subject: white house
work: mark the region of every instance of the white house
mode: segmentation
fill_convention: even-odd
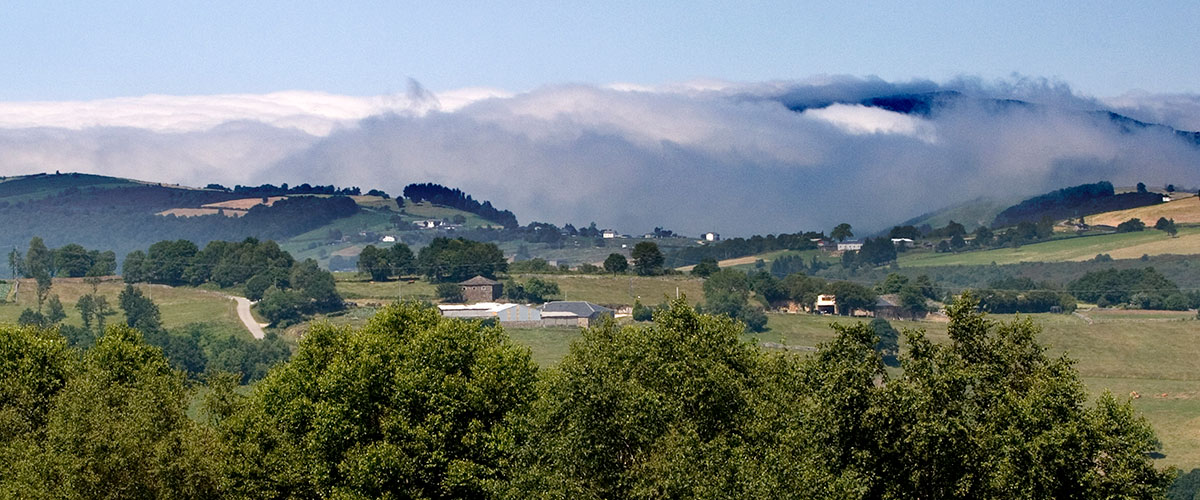
[[[720,240],[720,234],[713,232],[707,232],[702,235],[703,241],[714,242]]]
[[[836,295],[822,294],[817,296],[815,307],[816,312],[822,314],[837,314],[837,310]]]
[[[846,241],[837,243],[837,251],[857,251],[862,249],[863,243],[862,241]]]
[[[396,237],[391,235],[386,235],[381,238],[381,241],[387,243],[396,242]]]
[[[610,239],[617,238],[618,234],[615,230],[611,229],[604,229],[601,233],[602,238],[606,239]]]

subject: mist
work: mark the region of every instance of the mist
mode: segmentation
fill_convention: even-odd
[[[967,78],[944,83],[830,76],[792,82],[678,84],[660,87],[567,85],[550,86],[515,95],[485,88],[433,94],[413,82],[405,95],[346,99],[290,93],[286,104],[260,105],[262,117],[247,107],[232,109],[215,96],[202,107],[204,120],[164,120],[170,113],[71,123],[46,119],[15,119],[0,105],[0,174],[9,175],[47,171],[80,171],[194,185],[270,183],[355,185],[398,193],[411,182],[435,182],[455,187],[517,214],[522,222],[589,223],[637,234],[659,226],[690,235],[712,230],[729,236],[825,229],[844,221],[864,230],[881,229],[918,214],[982,196],[1032,195],[1074,184],[1108,179],[1117,185],[1199,186],[1200,147],[1159,126],[1129,130],[1095,111],[1111,110],[1144,121],[1194,131],[1200,119],[1196,97],[1134,94],[1103,100],[1077,95],[1065,83],[1023,77],[990,84]],[[858,104],[869,97],[945,91],[961,96],[923,113],[904,114]],[[1014,98],[1030,105],[997,105]]]

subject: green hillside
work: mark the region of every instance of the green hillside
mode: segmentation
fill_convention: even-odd
[[[943,227],[951,221],[957,222],[964,225],[969,232],[980,226],[989,226],[998,214],[1006,208],[1021,200],[1018,196],[1000,199],[986,198],[978,198],[961,204],[955,205],[924,214],[895,225],[902,226],[911,225],[917,227],[927,225],[934,228]]]
[[[1138,232],[1106,234],[1058,239],[1044,242],[1025,245],[1015,248],[1004,248],[954,253],[914,252],[900,253],[898,260],[900,267],[1008,264],[1022,262],[1047,262],[1080,261],[1094,258],[1099,254],[1107,254],[1116,259],[1134,259],[1143,255],[1188,254],[1200,254],[1200,227],[1185,227],[1179,229],[1178,236],[1173,238],[1161,231],[1147,230]]]

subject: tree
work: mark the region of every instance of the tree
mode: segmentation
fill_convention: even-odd
[[[603,266],[606,272],[615,274],[624,273],[628,268],[628,261],[623,255],[616,253],[611,253],[604,261]]]
[[[791,474],[796,468],[781,472],[758,445],[761,434],[755,432],[785,418],[758,403],[776,396],[761,352],[740,340],[741,327],[726,317],[699,315],[681,299],[672,301],[648,326],[607,323],[586,330],[559,365],[546,375],[541,397],[534,404],[531,435],[523,442],[513,496],[543,496],[549,498],[751,498],[771,495],[761,489],[769,479]],[[799,491],[773,491],[779,497],[799,496]]]
[[[57,294],[56,294],[49,297],[46,306],[46,310],[45,317],[48,325],[54,325],[63,321],[67,316],[64,310],[64,308]]]
[[[880,318],[873,318],[868,326],[879,339],[874,346],[875,351],[879,353],[882,358],[884,363],[889,366],[899,366],[898,355],[899,357],[899,334],[886,319]]]
[[[920,331],[906,332],[909,351],[901,362],[905,375],[874,386],[875,380],[859,380],[858,384],[881,412],[875,421],[889,424],[877,427],[864,419],[861,433],[876,436],[868,441],[884,444],[889,451],[880,456],[863,449],[858,456],[874,456],[857,464],[881,480],[877,485],[861,484],[863,490],[884,493],[893,498],[1011,498],[1015,491],[1028,498],[1152,498],[1161,493],[1171,478],[1167,472],[1156,470],[1147,454],[1158,446],[1149,425],[1125,402],[1118,402],[1109,394],[1101,395],[1090,409],[1086,404],[1089,398],[1070,359],[1048,356],[1035,339],[1039,329],[1028,319],[998,325],[977,312],[978,303],[967,294],[948,307],[950,343],[934,344]],[[817,367],[832,377],[830,366]]]
[[[441,237],[433,239],[429,245],[420,250],[417,260],[417,265],[430,280],[437,282],[460,282],[477,275],[495,279],[495,274],[507,270],[507,263],[503,253],[494,243],[482,243],[459,238],[453,239]]]
[[[1141,182],[1137,182],[1136,189],[1138,193],[1146,193],[1147,189],[1145,184]]]
[[[44,268],[40,268],[35,271],[34,276],[36,284],[36,294],[39,312],[41,311],[43,304],[47,298],[52,285],[52,280],[48,271]]]
[[[367,245],[360,253],[358,257],[357,266],[360,273],[370,276],[373,281],[386,281],[390,275],[392,270],[388,257],[387,251],[379,249],[373,245]]]
[[[288,282],[291,288],[299,292],[306,300],[302,312],[306,314],[314,312],[330,312],[344,309],[344,301],[336,289],[336,283],[331,273],[320,268],[317,262],[311,258],[303,261],[295,262],[288,276]]]
[[[387,250],[389,262],[393,273],[400,276],[410,275],[415,272],[415,259],[413,253],[408,245],[401,243],[396,243]]]
[[[48,277],[54,276],[54,262],[53,253],[48,249],[43,240],[39,237],[33,237],[30,242],[25,258],[26,277],[35,277],[40,274],[44,274]]]
[[[11,466],[22,473],[14,476],[0,474],[9,484],[3,485],[4,492],[24,491],[16,497],[42,498],[211,498],[219,496],[221,452],[210,433],[187,417],[188,392],[180,375],[171,368],[158,349],[145,343],[139,333],[126,327],[118,326],[109,330],[94,347],[85,352],[78,374],[71,375],[57,392],[46,414],[44,427],[37,435],[38,444]]]
[[[858,284],[846,281],[838,281],[827,284],[824,293],[834,295],[838,309],[843,315],[850,315],[856,309],[870,309],[874,306],[877,296],[871,289]]]
[[[53,251],[53,256],[59,275],[67,277],[82,277],[86,275],[93,265],[93,261],[84,247],[77,244],[71,243]]]
[[[854,236],[851,225],[847,223],[840,223],[830,232],[830,237],[841,242]]]
[[[705,297],[705,311],[711,314],[724,315],[742,321],[751,331],[761,331],[765,328],[766,318],[760,309],[750,306],[748,300],[751,294],[751,281],[747,274],[733,269],[722,269],[709,276],[705,281],[703,286]],[[769,273],[760,273],[766,275],[769,279]]]
[[[1164,217],[1160,217],[1153,228],[1163,231],[1167,233],[1173,237],[1177,234],[1178,230],[1175,223],[1174,219],[1168,219]]]
[[[460,303],[465,301],[462,286],[456,283],[441,283],[436,286],[436,295],[441,301],[449,303]],[[508,291],[506,286],[506,292]]]
[[[223,404],[232,415],[221,424],[225,437],[235,445],[230,467],[242,496],[253,498],[282,496],[321,498],[493,498],[515,470],[512,466],[513,440],[535,397],[536,367],[525,348],[512,344],[499,328],[441,317],[435,309],[408,303],[385,308],[362,328],[353,330],[319,323],[306,333],[293,360],[268,374],[250,399]]]
[[[560,294],[560,288],[556,282],[542,279],[534,277],[523,283],[511,279],[506,282],[504,286],[504,294],[511,300],[519,302],[540,303],[544,303],[549,299]]]
[[[139,289],[127,284],[119,296],[119,307],[124,313],[127,326],[138,330],[147,335],[162,333],[161,315],[157,305]]]
[[[707,277],[720,269],[716,259],[710,258],[705,258],[693,267],[691,274],[700,277]]]
[[[305,308],[310,301],[296,290],[271,287],[265,293],[257,305],[259,311],[273,326],[284,327],[299,321],[303,318]]]
[[[14,248],[9,252],[9,260],[11,276],[14,279],[24,274],[24,260],[20,252]]]
[[[643,276],[655,275],[661,273],[663,264],[665,259],[655,242],[643,241],[635,245],[631,253],[631,256],[634,262],[634,267],[638,275]]]
[[[1145,229],[1145,223],[1137,218],[1133,218],[1119,224],[1118,223],[1117,230],[1118,233],[1141,231]]]

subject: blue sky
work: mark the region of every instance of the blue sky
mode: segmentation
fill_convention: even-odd
[[[1200,43],[1200,2],[688,2],[511,2],[483,7],[474,2],[327,2],[284,1],[136,2],[29,2],[4,4],[0,34],[0,101],[77,100],[155,94],[257,93],[295,89],[354,95],[376,95],[403,91],[409,77],[436,91],[481,86],[520,92],[560,83],[603,84],[621,82],[651,85],[710,78],[743,82],[800,79],[818,74],[874,75],[892,81],[926,77],[941,82],[962,74],[992,80],[1015,74],[1061,80],[1083,95],[1110,96],[1137,89],[1157,93],[1200,93],[1200,66],[1192,53]]]

